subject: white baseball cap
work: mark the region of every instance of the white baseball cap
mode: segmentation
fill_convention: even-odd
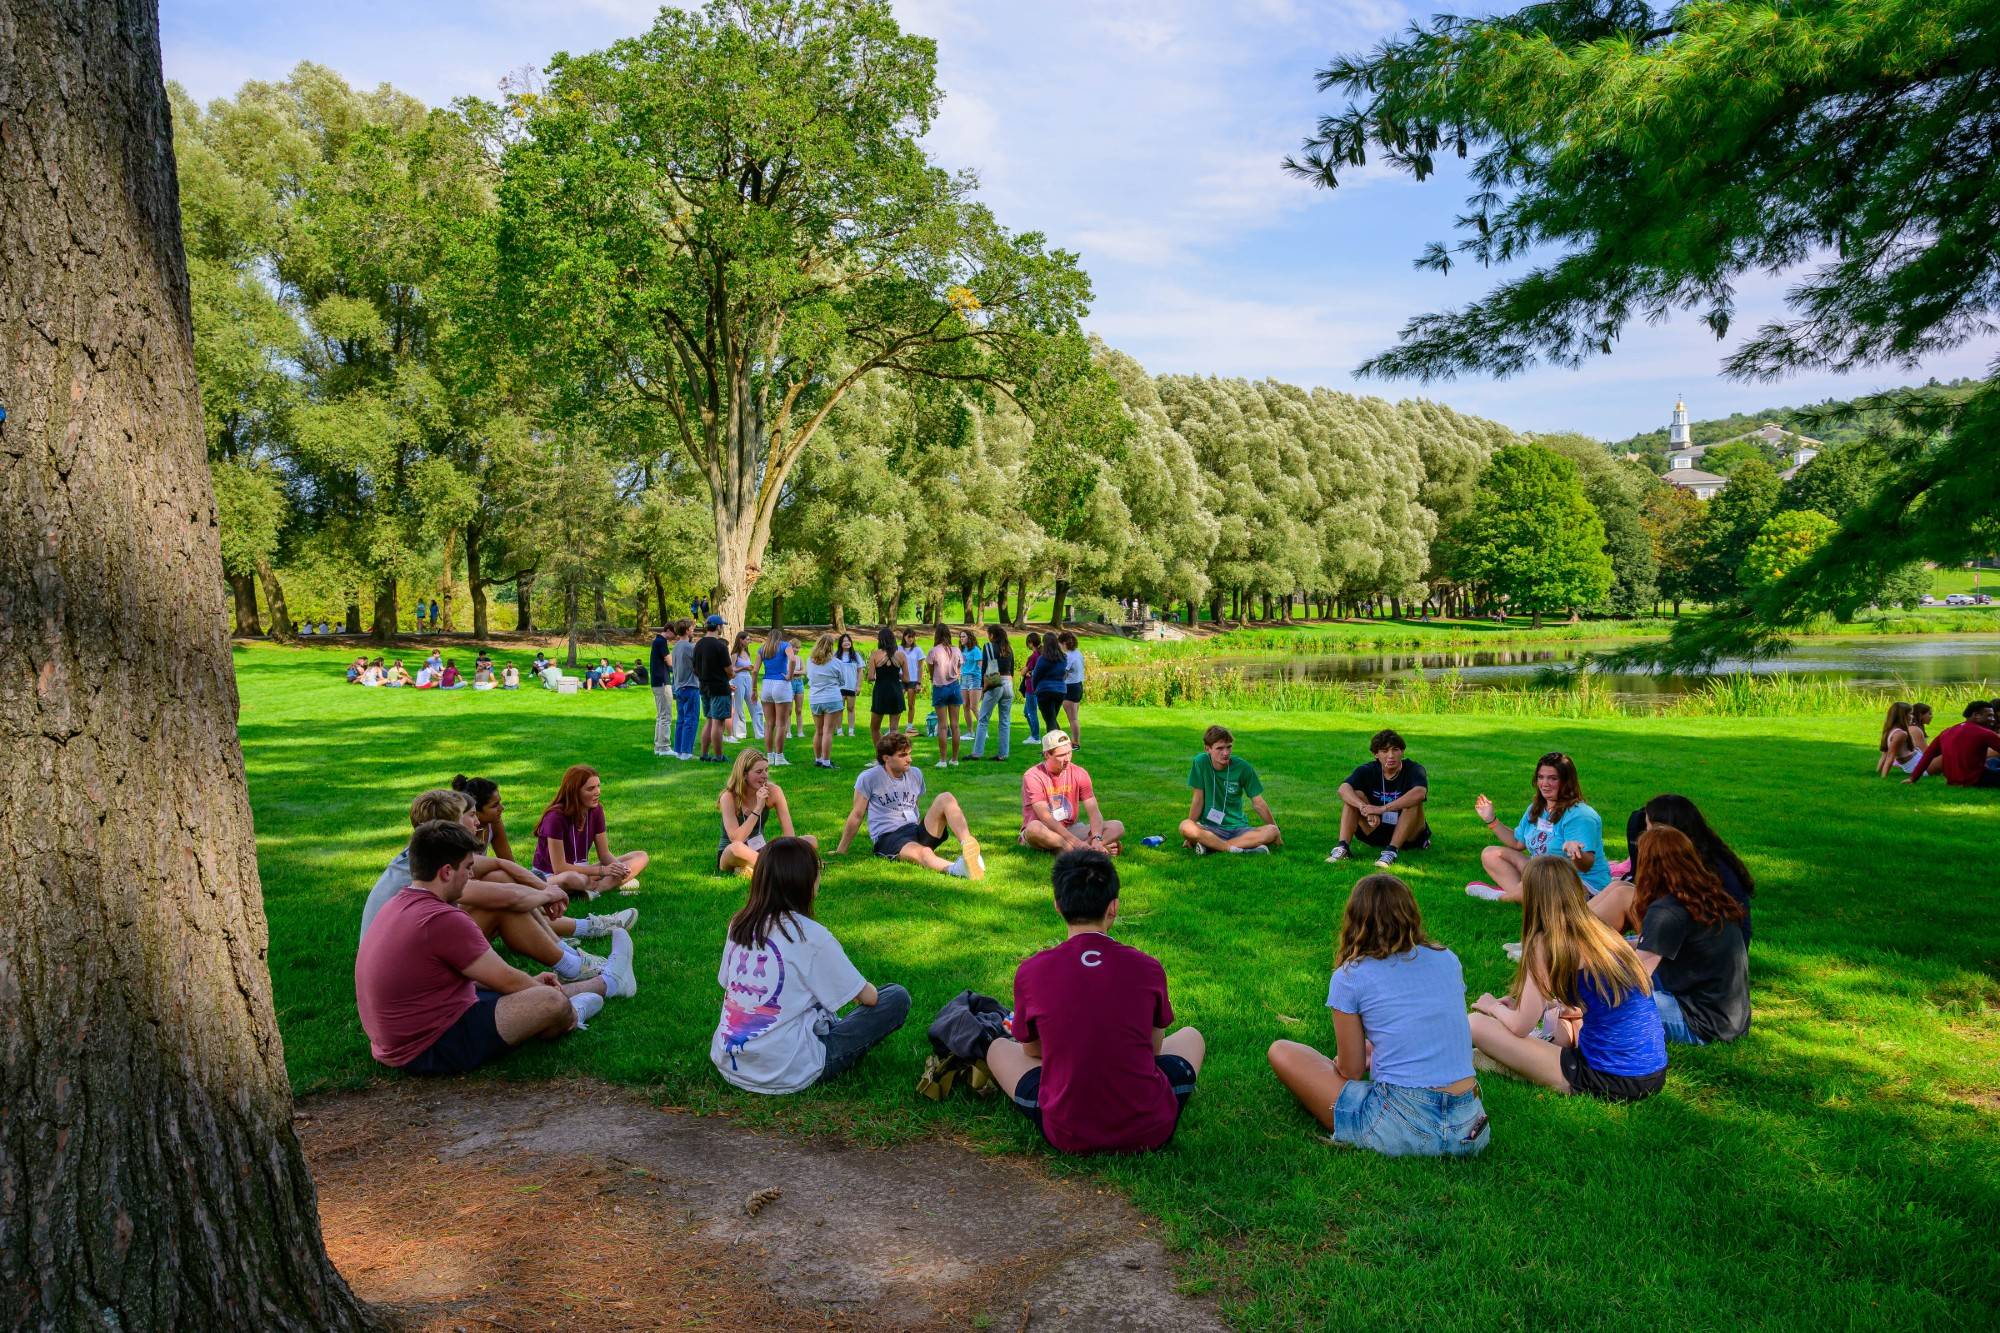
[[[1067,733],[1059,729],[1045,731],[1040,741],[1041,749],[1045,755],[1057,747],[1072,747],[1071,739]]]

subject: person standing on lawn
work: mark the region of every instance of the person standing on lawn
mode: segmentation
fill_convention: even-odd
[[[903,682],[908,714],[903,729],[914,736],[922,725],[919,716],[921,674],[925,656],[918,646],[916,632],[913,628],[903,630],[900,645],[903,658]]]
[[[671,623],[663,624],[651,641],[649,660],[649,680],[656,711],[654,745],[655,757],[679,758],[674,746],[674,732],[672,715],[671,660],[674,637]]]
[[[984,879],[986,870],[981,850],[955,797],[949,792],[939,793],[926,810],[922,804],[925,791],[924,773],[911,762],[912,743],[907,733],[890,732],[876,744],[877,764],[868,767],[856,778],[853,804],[834,854],[845,854],[864,819],[874,855],[886,859],[910,861],[936,872],[977,881]],[[955,835],[962,854],[950,863],[937,854],[936,848]]]
[[[1100,850],[1078,849],[1058,855],[1052,873],[1054,903],[1068,928],[1067,941],[1022,961],[1015,976],[1012,1039],[994,1039],[985,1060],[998,1086],[1054,1149],[1072,1153],[1153,1151],[1170,1142],[1205,1058],[1205,1041],[1193,1026],[1168,1033],[1174,1019],[1164,968],[1155,958],[1109,937],[1118,913],[1119,878],[1112,859]]]
[[[955,644],[950,630],[941,623],[934,627],[934,647],[925,658],[931,674],[931,702],[939,720],[936,737],[940,768],[949,768],[958,760],[960,741],[960,720],[964,701],[960,677],[963,667],[962,651]]]
[[[868,675],[871,685],[871,743],[879,754],[885,717],[891,735],[898,731],[898,720],[905,707],[904,688],[904,658],[892,627],[885,625],[879,628],[877,647],[869,658]]]
[[[971,758],[978,760],[984,758],[990,720],[997,711],[999,719],[996,752],[990,757],[996,761],[1005,760],[1011,753],[1011,720],[1014,690],[1013,681],[1014,657],[1006,628],[996,623],[987,627],[987,645],[982,662],[990,683],[983,689]]]
[[[1029,742],[1038,743],[1043,728],[1034,685],[1044,640],[1041,633],[1030,631],[1025,638],[1027,652],[1022,667],[1022,674],[1018,692],[1023,702]]]
[[[733,711],[732,655],[723,635],[726,626],[721,614],[707,616],[704,632],[694,645],[691,662],[701,702],[700,761],[719,763],[726,762],[724,750]]]
[[[817,640],[806,667],[807,700],[813,729],[812,739],[815,766],[829,769],[835,767],[831,758],[832,742],[836,734],[844,705],[841,692],[846,673],[835,655],[837,641],[831,633],[822,633]]]
[[[671,669],[675,707],[674,744],[675,758],[692,761],[695,757],[702,710],[701,693],[693,662],[694,646],[697,634],[694,624],[687,620],[678,620],[675,625],[678,641],[673,645]]]
[[[1064,631],[1058,640],[1064,659],[1064,708],[1073,745],[1080,748],[1080,707],[1083,699],[1086,669],[1084,656],[1075,633]]]
[[[795,651],[789,637],[778,627],[774,626],[759,648],[760,699],[770,763],[774,767],[788,766],[783,752],[789,728],[792,705],[792,662]]]
[[[474,919],[457,906],[477,851],[473,837],[456,821],[425,822],[414,831],[409,847],[412,882],[386,903],[360,943],[354,971],[357,1009],[374,1058],[381,1064],[415,1074],[459,1074],[476,1068],[533,1038],[556,1038],[585,1023],[601,1009],[606,998],[635,995],[631,937],[622,929],[612,930],[612,953],[594,978],[565,984],[553,972],[531,977],[499,959]]]
[[[1996,733],[1996,703],[1976,700],[1965,705],[1962,722],[1946,728],[1925,747],[1905,783],[1914,785],[1937,764],[1948,785],[1964,787],[2000,787],[2000,771],[1991,766],[1990,757],[2000,757],[2000,733]]]
[[[1088,772],[1071,761],[1072,746],[1065,732],[1050,730],[1041,737],[1042,761],[1026,770],[1022,780],[1022,818],[1020,842],[1040,850],[1058,853],[1088,847],[1117,856],[1124,829],[1122,822],[1103,818]]]
[[[863,661],[855,649],[852,634],[842,633],[838,639],[834,660],[840,664],[842,678],[840,691],[844,714],[844,729],[836,728],[836,735],[855,736],[857,704]]]
[[[1351,857],[1351,841],[1358,835],[1366,844],[1381,849],[1376,864],[1379,869],[1393,865],[1405,849],[1428,849],[1431,839],[1424,811],[1429,789],[1425,767],[1406,759],[1406,741],[1393,728],[1376,732],[1368,744],[1373,760],[1356,767],[1338,789],[1341,803],[1340,838],[1326,860],[1334,863]]]
[[[1233,734],[1224,726],[1212,725],[1203,734],[1203,752],[1193,758],[1187,784],[1192,793],[1189,815],[1178,828],[1185,844],[1196,852],[1267,853],[1283,841],[1271,809],[1262,794],[1262,783],[1253,767],[1233,754]],[[1246,797],[1263,823],[1252,826],[1243,810]]]
[[[1494,803],[1483,793],[1475,800],[1475,812],[1499,842],[1482,850],[1482,863],[1492,882],[1474,881],[1465,886],[1469,895],[1489,901],[1522,901],[1521,879],[1528,862],[1535,856],[1559,854],[1571,860],[1588,892],[1594,896],[1610,885],[1611,869],[1602,844],[1602,817],[1583,800],[1576,766],[1568,754],[1552,752],[1538,759],[1534,780],[1536,795],[1511,833],[1495,819]]]
[[[963,709],[962,719],[966,728],[972,727],[979,713],[985,678],[985,650],[971,629],[962,629],[957,632],[961,664],[960,679]]]
[[[1266,1055],[1281,1082],[1337,1141],[1389,1155],[1467,1156],[1483,1151],[1491,1138],[1476,1079],[1463,973],[1459,958],[1426,935],[1415,898],[1407,884],[1392,874],[1372,873],[1357,881],[1346,904],[1327,1000],[1336,1036],[1336,1056],[1331,1060],[1309,1045],[1289,1040],[1274,1041]]]

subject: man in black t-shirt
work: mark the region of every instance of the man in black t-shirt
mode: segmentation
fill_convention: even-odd
[[[724,621],[720,615],[709,615],[695,644],[691,663],[701,695],[702,723],[699,745],[699,758],[705,762],[725,762],[724,743],[731,719],[733,697],[729,646],[722,636]]]
[[[1357,835],[1369,845],[1382,849],[1376,863],[1379,868],[1393,865],[1403,850],[1429,848],[1430,836],[1423,808],[1428,795],[1428,776],[1423,766],[1405,759],[1406,743],[1396,731],[1385,728],[1370,739],[1369,748],[1375,759],[1356,768],[1340,786],[1341,814],[1340,839],[1326,860],[1336,863],[1351,857],[1351,842]]]

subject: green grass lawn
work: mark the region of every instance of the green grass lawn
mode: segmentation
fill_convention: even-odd
[[[1874,779],[1873,717],[1555,721],[1479,716],[1388,718],[1246,711],[1227,716],[1288,834],[1280,855],[1196,858],[1137,847],[1186,812],[1185,771],[1207,718],[1189,711],[1087,708],[1081,753],[1107,809],[1130,825],[1119,936],[1164,960],[1178,1016],[1206,1032],[1211,1056],[1173,1147],[1140,1160],[1068,1161],[1044,1152],[1026,1124],[996,1101],[916,1099],[927,1015],[963,986],[1007,997],[1017,961],[1063,936],[1047,895],[1047,860],[1012,846],[1023,758],[930,774],[961,797],[992,850],[990,879],[977,886],[852,854],[830,860],[819,913],[868,978],[908,985],[919,1013],[847,1081],[771,1102],[727,1090],[707,1063],[722,933],[743,885],[713,872],[719,768],[653,758],[651,695],[366,691],[342,683],[343,649],[238,648],[241,720],[271,933],[271,964],[290,1074],[301,1092],[378,1079],[353,1007],[351,972],[362,897],[405,837],[408,798],[463,771],[501,780],[519,847],[568,762],[590,761],[603,773],[613,842],[653,853],[635,932],[641,990],[570,1040],[521,1052],[493,1075],[538,1080],[585,1073],[652,1089],[665,1103],[801,1133],[835,1132],[875,1145],[938,1132],[1122,1189],[1161,1221],[1191,1289],[1214,1289],[1241,1326],[1994,1327],[2000,1309],[2000,875],[2000,796]],[[1462,894],[1485,838],[1469,809],[1480,790],[1511,812],[1527,798],[1532,761],[1551,747],[1571,751],[1608,829],[1661,789],[1692,795],[1757,873],[1752,1032],[1732,1047],[1676,1051],[1667,1090],[1641,1106],[1615,1107],[1485,1078],[1493,1146],[1473,1162],[1390,1160],[1326,1145],[1268,1072],[1263,1051],[1278,1036],[1331,1045],[1323,995],[1345,891],[1368,865],[1322,865],[1337,824],[1332,790],[1383,722],[1401,726],[1435,782],[1436,849],[1403,860],[1434,934],[1459,953],[1474,991],[1505,987],[1519,916]],[[866,744],[841,739],[836,773],[798,766],[780,774],[802,827],[833,843]]]

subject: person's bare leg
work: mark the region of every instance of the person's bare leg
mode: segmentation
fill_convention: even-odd
[[[1039,850],[1058,854],[1069,849],[1072,843],[1039,821],[1024,828],[1024,837],[1027,845]]]
[[[1239,832],[1227,840],[1226,846],[1246,850],[1263,846],[1278,846],[1283,842],[1280,827],[1273,823],[1262,825]]]
[[[1518,1077],[1566,1093],[1570,1091],[1567,1081],[1562,1075],[1560,1049],[1553,1044],[1536,1038],[1517,1036],[1489,1015],[1475,1012],[1469,1020],[1474,1047]]]
[[[1180,832],[1185,842],[1199,845],[1212,852],[1228,852],[1230,844],[1211,828],[1192,819],[1186,819],[1181,822]]]
[[[1494,886],[1501,890],[1504,900],[1514,902],[1522,901],[1521,883],[1527,860],[1524,854],[1511,848],[1490,844],[1481,850],[1482,865]]]
[[[1427,826],[1423,808],[1419,806],[1400,812],[1401,816],[1391,837],[1390,846],[1399,852],[1413,842],[1420,842]]]
[[[1119,849],[1126,829],[1121,820],[1107,819],[1102,822],[1101,836],[1105,845],[1105,849],[1115,855]]]
[[[547,920],[540,912],[501,911],[492,909],[473,908],[465,909],[489,940],[497,937],[513,952],[548,966],[553,966],[564,957],[564,949]]]
[[[758,858],[758,853],[740,841],[733,841],[719,855],[719,865],[722,870],[747,876],[753,871]]]
[[[871,723],[870,727],[871,741],[871,754],[879,746],[884,715],[871,712]],[[894,727],[892,720],[891,729],[893,735]],[[893,718],[894,715],[886,715]]]
[[[945,791],[935,799],[926,815],[925,828],[935,836],[948,829],[958,842],[969,863],[979,852],[979,843],[970,830],[968,822],[954,795]]]
[[[649,863],[649,854],[642,850],[632,850],[616,854],[614,858],[618,865],[609,868],[615,873],[611,877],[614,885],[625,883],[638,877]],[[622,866],[622,871],[617,868]]]
[[[1603,891],[1591,898],[1588,905],[1592,913],[1614,930],[1623,933],[1628,927],[1628,921],[1635,898],[1636,888],[1631,882],[1624,880],[1613,880]]]
[[[1187,1060],[1198,1073],[1205,1059],[1205,1041],[1201,1033],[1191,1025],[1170,1033],[1164,1038],[1160,1055],[1175,1055]]]
[[[946,870],[951,863],[932,849],[913,843],[904,845],[897,853],[897,858],[917,864],[933,872],[941,872]]]
[[[1063,702],[1063,711],[1068,723],[1068,729],[1072,742],[1073,748],[1080,744],[1079,704],[1066,698]]]
[[[549,986],[536,985],[501,997],[494,1010],[497,1033],[511,1046],[518,1046],[533,1038],[559,1036],[575,1027],[575,1012],[563,990]]]
[[[782,726],[779,717],[779,705],[766,701],[761,704],[765,733],[764,738],[767,755],[776,755],[782,753],[783,739]]]
[[[1273,1041],[1267,1052],[1267,1059],[1283,1086],[1330,1132],[1334,1126],[1334,1106],[1348,1080],[1339,1073],[1333,1061],[1311,1046],[1288,1040]]]
[[[947,709],[951,738],[951,759],[955,765],[959,760],[962,734],[962,707],[952,706]]]
[[[1021,1044],[1007,1038],[997,1038],[989,1046],[985,1059],[989,1071],[1002,1091],[1011,1098],[1022,1077],[1032,1070],[1040,1067],[1042,1061],[1027,1054]]]
[[[1358,832],[1365,828],[1372,829],[1374,820],[1370,819],[1365,820],[1358,809],[1342,801],[1340,808],[1339,841],[1352,843]]]

